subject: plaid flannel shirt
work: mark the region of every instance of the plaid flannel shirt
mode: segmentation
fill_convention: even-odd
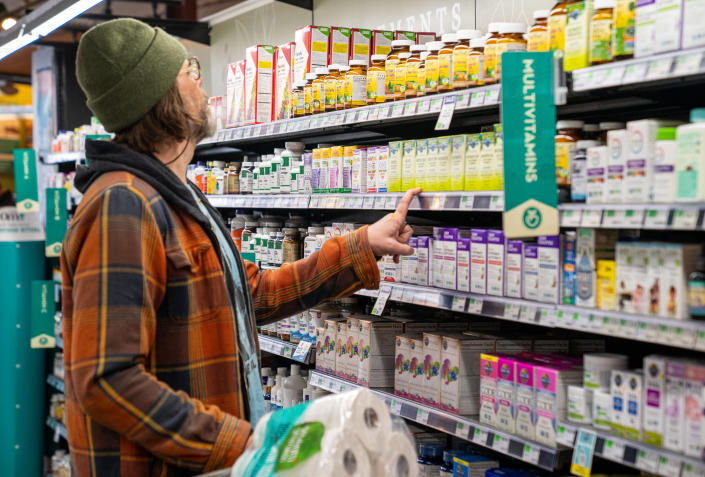
[[[236,322],[218,253],[203,229],[190,215],[171,207],[149,184],[124,171],[104,173],[86,192],[65,239],[62,254],[64,335],[66,370],[66,424],[76,477],[128,476],[133,477],[192,475],[230,466],[243,451],[250,433],[250,424],[242,418],[246,396],[242,384]],[[328,299],[349,295],[361,288],[377,288],[380,275],[364,229],[327,241],[318,253],[277,270],[261,271],[253,264],[244,261],[258,325],[281,319]]]

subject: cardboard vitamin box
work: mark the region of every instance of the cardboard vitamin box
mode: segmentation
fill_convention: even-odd
[[[388,55],[391,50],[391,43],[394,38],[394,32],[386,30],[372,30],[371,49],[371,55]]]
[[[388,192],[402,192],[403,164],[403,141],[395,141],[389,143],[388,169],[387,173],[388,179]]]
[[[663,445],[665,418],[666,390],[666,369],[667,357],[658,355],[649,355],[644,358],[643,364],[644,374],[644,415],[643,419],[644,429],[644,442],[659,447]]]
[[[428,139],[420,139],[416,141],[415,164],[415,186],[427,191],[430,190],[431,184],[428,173],[429,169],[428,165]]]
[[[412,41],[416,44],[416,32],[410,31],[394,31],[394,40],[408,40]]]
[[[223,103],[223,96],[215,96],[209,98],[208,103],[211,118],[215,121],[216,130],[224,129],[224,124]]]
[[[345,27],[330,27],[330,44],[329,49],[328,64],[348,65],[350,56],[350,45],[352,33],[352,29]]]
[[[417,144],[417,140],[408,140],[402,142],[402,164],[401,191],[405,191],[413,188],[417,186],[416,181],[416,164]],[[390,162],[391,160],[391,142],[390,144]]]
[[[397,335],[395,345],[395,363],[394,386],[394,394],[406,398],[410,398],[409,385],[410,378],[412,371],[411,364],[412,356],[412,351],[411,346],[414,339],[422,343],[422,335],[419,333],[408,333],[401,335]],[[418,359],[414,364],[414,366],[418,363]]]
[[[441,191],[448,191],[453,190],[451,186],[453,169],[452,166],[452,136],[445,136],[437,138],[438,143],[436,169],[437,177],[436,190]]]
[[[442,333],[432,333],[424,332],[423,337],[423,355],[424,353],[423,366],[424,374],[425,378],[423,390],[423,401],[428,405],[435,407],[439,407],[440,403],[440,378]]]
[[[352,193],[367,193],[367,149],[356,149],[353,151],[352,168],[352,184],[351,189]]]
[[[483,229],[471,229],[471,269],[470,273],[471,285],[471,292],[484,295],[487,290],[487,237],[488,231]]]
[[[429,42],[436,41],[437,37],[436,33],[432,32],[417,32],[416,35],[416,43],[420,45],[425,45]]]
[[[470,292],[470,268],[471,260],[470,256],[471,242],[470,238],[459,237],[457,241],[457,273],[456,271],[457,279],[457,284],[456,289],[459,291]]]
[[[371,54],[372,30],[369,29],[351,28],[350,60],[367,60],[369,65]]]
[[[245,124],[257,124],[271,122],[274,109],[274,89],[276,53],[274,46],[262,45],[255,45],[246,49],[245,81]]]
[[[442,337],[441,364],[441,408],[450,412],[466,415],[473,415],[478,414],[480,405],[479,375],[481,367],[481,353],[491,353],[494,349],[494,340],[477,334],[458,334],[449,334]]]
[[[480,190],[482,185],[480,178],[480,164],[482,141],[482,137],[480,133],[468,135],[466,142],[465,161],[465,173],[464,190],[471,191]]]
[[[502,231],[496,230],[488,230],[487,237],[487,295],[504,296],[506,245],[506,240]]]
[[[294,81],[304,81],[306,73],[311,73],[318,67],[327,67],[329,55],[331,28],[327,27],[309,25],[296,30],[295,35],[295,40],[296,46],[294,60]]]
[[[395,337],[403,332],[403,324],[392,321],[388,321],[373,317],[359,318],[358,341],[359,364],[357,381],[359,385],[370,387],[393,387],[394,383]]]
[[[490,353],[481,353],[480,374],[480,398],[481,402],[480,407],[480,422],[492,426],[496,426],[497,392],[498,363],[499,357]]]
[[[409,380],[407,388],[408,398],[418,402],[423,402],[424,390],[426,379],[424,372],[424,346],[423,335],[419,338],[413,337],[409,339],[409,347],[410,351],[409,358]]]
[[[226,112],[225,127],[230,128],[239,126],[243,124],[245,119],[245,59],[235,63],[229,64],[227,68],[226,89]]]
[[[467,146],[467,142],[469,135],[465,134],[451,136],[451,165],[450,169],[451,173],[450,182],[450,191],[464,191],[466,174],[465,165],[466,167],[465,157]]]
[[[287,119],[293,117],[293,113],[290,109],[290,94],[293,84],[293,59],[295,51],[295,42],[290,42],[277,47],[276,72],[276,80],[274,116],[275,120]]]

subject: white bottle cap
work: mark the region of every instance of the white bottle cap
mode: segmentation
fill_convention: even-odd
[[[404,40],[393,40],[391,43],[391,47],[394,48],[404,46],[410,46],[414,44],[414,42],[410,40],[406,39],[402,39]]]
[[[458,38],[456,34],[452,33],[447,33],[442,35],[442,42],[445,43],[453,43],[458,41]]]
[[[594,6],[594,10],[607,9],[605,8],[613,9],[615,8],[616,2],[615,0],[595,0]]]
[[[340,72],[346,72],[350,70],[350,67],[346,65],[344,65],[340,67]]]
[[[411,53],[406,52],[404,53],[400,53],[399,56],[400,59],[407,59],[411,57]]]
[[[548,18],[550,14],[550,10],[537,10],[533,12],[533,16],[534,20],[540,19],[544,19]]]
[[[354,59],[349,62],[349,66],[367,66],[369,61],[365,60]]]
[[[291,364],[291,373],[289,374],[293,375],[291,376],[299,374],[300,370],[300,365],[298,364]]]
[[[338,64],[332,64],[328,65],[328,70],[336,70],[336,71],[340,69],[340,65]]]
[[[586,149],[602,145],[603,144],[599,141],[595,140],[578,140],[576,143],[576,148],[579,149]]]
[[[280,376],[286,377],[287,373],[287,368],[285,367],[278,367],[277,370],[277,375]]]
[[[494,23],[489,23],[488,28],[488,33],[498,33],[499,31],[499,29],[502,23],[498,22],[492,22]]]
[[[439,51],[443,46],[443,42],[441,41],[432,41],[434,42],[429,42],[425,45],[429,51]]]
[[[487,41],[483,38],[475,38],[470,41],[470,47],[473,48],[484,48]]]
[[[618,129],[624,129],[625,127],[625,123],[621,122],[600,122],[599,125],[599,129],[603,131],[606,131]]]
[[[372,55],[371,58],[372,61],[382,61],[386,60],[387,55],[379,54],[375,54],[377,55]]]
[[[499,34],[521,34],[526,33],[526,25],[522,23],[505,23],[500,27]]]
[[[425,51],[421,53],[421,60],[425,60],[430,54],[430,52],[429,51]]]
[[[306,80],[312,80],[316,79],[317,75],[314,73],[307,73],[305,76]]]
[[[584,125],[584,121],[576,120],[560,120],[556,122],[556,129],[581,129]]]
[[[294,88],[304,87],[306,85],[306,81],[298,81],[294,82]]]
[[[413,45],[410,47],[410,51],[413,52],[420,52],[427,51],[427,49],[426,45]]]
[[[329,72],[329,68],[319,67],[315,69],[315,73],[317,76],[322,75],[327,75]]]
[[[456,35],[458,40],[467,40],[481,37],[484,34],[480,30],[470,29],[457,30]]]

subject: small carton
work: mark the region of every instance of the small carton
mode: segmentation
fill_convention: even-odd
[[[342,185],[341,181],[342,177],[343,159],[344,150],[342,146],[334,146],[330,148],[330,159],[328,165],[328,187],[327,189],[329,193],[336,193],[341,192]]]
[[[479,412],[480,392],[478,380],[481,354],[485,352],[492,352],[494,348],[494,340],[485,338],[480,335],[456,334],[451,334],[442,337],[441,363],[441,408],[447,411],[467,415],[474,415]]]
[[[349,330],[345,319],[336,323],[336,346],[335,369],[335,375],[339,377],[345,378],[346,376],[348,357],[347,351]]]
[[[456,289],[459,291],[470,292],[470,260],[471,238],[458,238],[457,245],[457,285]]]
[[[416,284],[423,286],[427,286],[430,285],[429,275],[430,275],[431,245],[432,238],[428,236],[420,236],[417,241],[417,255],[418,255],[416,275],[417,280]]]
[[[225,116],[223,113],[223,96],[216,96],[208,98],[209,113],[215,124],[217,130],[223,129],[225,127],[224,120]]]
[[[635,255],[636,247],[634,243],[624,242],[620,242],[616,244],[616,269],[617,299],[618,311],[633,313],[632,296],[636,281],[634,264],[636,259]]]
[[[443,274],[445,270],[444,254],[444,247],[442,235],[443,228],[439,227],[434,227],[433,232],[433,239],[431,247],[430,276],[430,285],[437,288],[442,288],[443,278]]]
[[[401,268],[401,262],[395,262],[393,256],[387,255],[386,257],[383,276],[382,275],[382,280],[386,282],[392,282],[397,283],[401,282],[402,269]]]
[[[320,185],[321,149],[319,148],[313,148],[311,155],[311,185],[313,193],[320,193]]]
[[[429,138],[427,141],[426,164],[425,170],[426,178],[426,186],[425,190],[432,191],[437,191],[441,190],[440,187],[441,178],[445,175],[445,171],[438,171],[439,163],[438,156],[439,158],[439,138]]]
[[[416,44],[416,32],[410,31],[394,31],[394,40],[408,40],[412,41]]]
[[[451,191],[460,191],[464,190],[464,183],[466,175],[465,168],[465,155],[467,147],[466,143],[469,135],[465,134],[450,136],[451,145],[450,188]]]
[[[681,31],[682,23],[686,20],[683,18],[684,8],[684,4],[693,3],[699,3],[680,0],[657,0],[657,11],[654,24],[655,33],[654,38],[655,42],[654,53],[662,53],[679,49],[681,48]]]
[[[402,263],[402,272],[401,281],[405,283],[416,284],[417,280],[416,273],[418,268],[417,264],[418,260],[418,237],[410,237],[408,244],[413,249],[413,253],[408,256],[401,257]]]
[[[705,366],[701,363],[694,363],[686,365],[686,380],[685,401],[686,405],[685,414],[685,434],[684,438],[685,444],[685,454],[692,457],[698,458],[702,458],[705,440],[705,418],[702,413],[705,409]]]
[[[503,132],[501,123],[497,123],[493,125],[496,141],[494,151],[494,167],[492,177],[492,186],[491,190],[503,190],[504,184],[504,163],[503,140]]]
[[[649,355],[644,358],[643,364],[644,374],[644,417],[643,421],[644,431],[644,442],[659,447],[663,445],[665,417],[666,381],[666,368],[667,358],[659,355]]]
[[[579,228],[577,232],[576,247],[576,278],[575,305],[589,307],[595,307],[597,303],[597,260],[602,259],[613,259],[615,246],[617,239],[617,231],[611,230],[603,230],[588,228]]]
[[[276,59],[274,46],[262,45],[256,45],[246,49],[245,82],[245,124],[256,124],[272,122],[274,108],[274,95],[275,65]]]
[[[325,343],[326,329],[323,327],[315,327],[315,337],[316,354],[315,365],[316,369],[320,371],[327,372],[326,361],[326,348],[327,344]]]
[[[568,386],[568,414],[567,416],[569,421],[584,424],[591,424],[593,421],[592,413],[593,407],[593,390],[578,386],[570,385],[572,386]]]
[[[518,435],[531,440],[535,440],[535,415],[536,409],[534,383],[534,363],[526,359],[516,360],[515,369],[516,401],[516,432]]]
[[[324,332],[323,342],[324,344],[324,371],[330,374],[336,374],[336,358],[338,350],[337,348],[338,322],[342,320],[342,318],[331,318],[326,320],[325,319],[323,324]]]
[[[481,358],[480,395],[481,404],[480,407],[480,423],[496,426],[497,392],[498,366],[499,357],[495,355],[482,353]]]
[[[342,177],[338,177],[341,185],[341,192],[346,193],[352,193],[352,165],[354,152],[359,146],[345,146],[344,149],[343,156]]]
[[[565,418],[567,413],[567,385],[579,385],[582,381],[582,368],[559,362],[549,365],[538,365],[534,367],[534,384],[536,392],[536,438],[537,442],[552,446],[556,445],[557,422]]]
[[[452,136],[445,136],[436,139],[438,146],[436,160],[436,190],[443,191],[453,190],[451,186],[452,168]]]
[[[440,376],[440,362],[441,358],[442,334],[424,332],[423,336],[424,354],[423,368],[426,379],[424,386],[423,398],[425,403],[434,407],[439,407],[440,403],[440,385],[441,381]]]
[[[625,129],[620,130],[612,130],[607,132],[607,143],[608,151],[606,171],[605,203],[621,203],[625,202],[625,192],[624,194],[627,158],[629,151],[629,132]]]
[[[277,46],[276,73],[275,104],[274,111],[274,120],[278,120],[287,119],[294,116],[290,109],[290,92],[293,86],[293,59],[295,52],[295,43],[292,42]]]
[[[421,334],[416,333],[414,334],[406,334],[396,336],[395,357],[394,393],[399,396],[409,398],[410,394],[408,389],[411,372],[411,349],[412,339],[416,339],[421,343]]]
[[[519,240],[507,240],[505,283],[505,290],[504,295],[508,297],[522,298],[522,278],[523,272],[522,268],[523,254],[523,242]]]
[[[576,286],[575,281],[576,270],[575,257],[576,235],[575,231],[566,231],[564,236],[563,245],[563,254],[562,263],[563,271],[562,294],[562,304],[575,304],[575,290]]]
[[[366,168],[367,172],[367,193],[374,193],[378,192],[377,187],[378,180],[377,177],[377,148],[373,147],[367,149],[367,164]]]
[[[619,370],[612,370],[610,381],[610,394],[612,398],[612,402],[610,410],[610,423],[612,432],[617,435],[625,437],[626,409],[626,382],[625,371]]]
[[[371,49],[371,55],[388,55],[391,50],[391,43],[394,38],[394,32],[385,30],[373,30],[372,34]]]
[[[593,14],[593,0],[586,0],[578,2],[572,2],[566,5],[566,16],[564,58],[564,67],[566,71],[571,71],[589,66],[590,37],[591,21]]]
[[[481,134],[469,134],[466,140],[465,163],[465,173],[464,190],[469,191],[481,190],[480,169],[481,139]]]
[[[629,148],[626,167],[626,187],[625,202],[640,203],[648,202],[653,200],[653,182],[657,135],[659,128],[676,125],[678,124],[674,122],[649,119],[633,121],[627,122],[627,129],[629,136]]]
[[[330,172],[332,152],[332,148],[328,147],[320,149],[320,157],[319,192],[322,193],[326,193],[330,192]]]
[[[593,390],[592,423],[594,427],[604,430],[611,430],[611,415],[612,399],[610,394],[597,390]]]
[[[626,394],[624,415],[625,419],[624,424],[624,432],[626,437],[635,440],[640,440],[642,436],[643,426],[643,374],[640,372],[624,372],[626,381],[625,386],[625,390]]]
[[[515,405],[516,397],[515,374],[515,360],[508,357],[499,357],[498,362],[497,397],[496,426],[500,429],[510,433],[515,433]]]
[[[416,141],[415,168],[415,186],[420,187],[424,190],[429,190],[431,182],[429,180],[429,168],[427,164],[428,160],[428,139],[420,139]]]
[[[402,161],[401,186],[400,191],[405,191],[416,187],[416,164],[417,140],[408,140],[402,142],[401,152],[402,156]],[[391,160],[391,142],[390,144],[390,162]]]
[[[358,330],[359,320],[352,316],[347,318],[346,322],[347,330],[345,345],[345,352],[348,359],[344,359],[343,373],[345,378],[354,382],[357,381],[358,375],[359,347],[359,334]]]
[[[376,180],[377,192],[388,192],[388,170],[389,147],[387,146],[376,147],[377,163],[377,169]]]
[[[444,228],[442,232],[442,240],[443,268],[441,287],[447,289],[456,290],[457,286],[457,241],[459,236],[459,232],[457,228]]]
[[[294,81],[304,81],[307,73],[314,72],[316,67],[327,67],[329,56],[330,39],[331,29],[328,27],[314,26],[309,25],[296,30],[295,34],[294,77]]]
[[[524,244],[523,250],[522,273],[522,297],[525,299],[537,301],[538,299],[538,274],[539,270],[538,261],[538,246],[534,244]]]
[[[615,311],[617,308],[616,281],[616,262],[613,260],[597,260],[597,307],[602,310],[611,311]]]
[[[395,337],[403,332],[403,325],[400,323],[372,318],[359,318],[359,325],[358,349],[359,355],[358,384],[368,387],[394,387],[394,361]]]
[[[481,134],[481,148],[479,160],[479,186],[478,190],[493,190],[494,184],[494,180],[493,180],[496,168],[496,159],[495,155],[496,135],[492,130]]]
[[[537,241],[538,249],[538,301],[558,304],[560,295],[559,291],[560,259],[560,236],[539,236]]]
[[[388,181],[388,192],[402,192],[403,162],[403,141],[394,141],[389,143],[388,151],[388,169],[387,173]]]
[[[591,204],[598,204],[606,202],[606,171],[608,162],[609,150],[607,146],[588,147],[587,154],[586,170],[587,180],[587,190],[586,203]]]
[[[487,241],[488,231],[483,229],[472,229],[471,232],[471,292],[478,294],[486,294],[487,290],[487,249],[488,245]]]
[[[372,30],[368,29],[353,28],[351,31],[350,60],[367,60],[369,65],[371,54]]]
[[[423,337],[417,338],[413,337],[409,339],[409,379],[407,388],[408,398],[419,402],[423,402],[424,391],[424,387],[426,380],[424,372],[424,342]]]
[[[226,116],[225,127],[229,128],[233,127],[237,127],[244,124],[245,116],[245,69],[246,61],[242,60],[235,63],[229,64],[227,68],[226,91]]]
[[[436,33],[432,32],[417,32],[416,35],[416,43],[420,45],[425,45],[429,42],[436,41],[437,37]]]
[[[494,230],[488,230],[487,237],[487,295],[503,296],[505,284],[505,246],[506,240],[502,231]]]
[[[697,47],[705,45],[705,26],[702,21],[703,15],[705,12],[703,3],[698,1],[685,1],[683,7],[682,42],[682,48],[684,49]]]
[[[661,244],[661,256],[663,260],[663,266],[661,270],[660,301],[660,315],[671,318],[680,319],[688,319],[689,315],[687,303],[687,276],[694,271],[697,258],[700,252],[700,246],[696,244]]]
[[[367,193],[367,149],[355,149],[353,152],[352,164],[351,193]]]
[[[350,28],[342,27],[330,27],[330,41],[328,63],[329,64],[347,65],[350,58],[350,46],[352,31]]]
[[[683,452],[685,449],[685,413],[686,403],[685,399],[686,391],[686,362],[681,360],[669,359],[666,364],[665,418],[663,447],[678,452]]]

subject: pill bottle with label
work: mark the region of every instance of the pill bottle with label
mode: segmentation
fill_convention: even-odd
[[[443,46],[439,51],[438,57],[439,59],[439,69],[438,92],[444,92],[451,91],[453,88],[452,82],[453,62],[453,56],[454,48],[458,43],[456,34],[450,33],[442,35]]]
[[[434,94],[438,91],[439,65],[439,61],[438,54],[444,43],[437,41],[433,42],[430,42],[426,44],[429,54],[424,62],[426,79],[425,92],[427,94]]]
[[[485,59],[484,51],[486,42],[484,38],[475,38],[470,41],[470,49],[468,55],[468,86],[472,87],[475,86],[480,86],[484,84],[484,75],[485,71],[484,66],[484,57]]]
[[[595,10],[591,19],[589,32],[590,38],[589,42],[590,48],[589,52],[591,65],[603,64],[612,61],[613,57],[612,43],[613,25],[613,12],[615,4],[615,0],[595,0],[594,6]]]
[[[497,44],[500,37],[499,30],[502,23],[490,23],[488,26],[488,32],[489,36],[487,36],[484,50],[485,84],[493,84],[497,82],[496,73],[496,56]]]
[[[399,53],[399,61],[395,67],[394,90],[394,99],[395,101],[404,99],[406,88],[406,71],[407,61],[411,56],[410,52],[406,53]]]
[[[293,100],[292,110],[294,113],[294,117],[300,117],[305,115],[305,96],[304,87],[306,83],[305,81],[298,81],[294,83],[294,87],[292,91],[292,102]]]
[[[564,187],[570,186],[570,159],[573,149],[575,149],[577,141],[582,139],[582,129],[584,125],[584,121],[574,120],[561,120],[556,123],[557,133],[555,137],[555,154],[556,166],[557,186]]]
[[[542,52],[549,51],[548,18],[550,14],[550,10],[538,10],[533,13],[534,23],[530,28],[528,34],[528,40],[527,51],[532,52]]]
[[[418,80],[417,97],[425,96],[426,92],[426,60],[430,53],[429,51],[422,51],[420,57],[421,61],[419,65],[418,76]]]
[[[555,50],[565,51],[565,31],[567,20],[567,13],[566,6],[569,1],[558,1],[551,10],[549,15],[548,22],[549,46],[549,51],[557,51]]]
[[[367,83],[366,87],[367,93],[367,104],[384,103],[386,99],[385,94],[385,55],[372,55],[371,58],[372,65],[368,68],[367,75]]]
[[[399,53],[410,53],[410,46],[415,43],[409,40],[392,40],[392,48],[385,61],[385,80],[386,84],[385,88],[386,100],[392,102],[395,98],[395,77],[396,67],[399,62]]]
[[[426,51],[425,45],[412,45],[410,48],[411,52],[411,56],[407,59],[406,64],[405,85],[404,98],[413,98],[417,97],[419,90],[419,68],[422,63],[421,54]]]
[[[453,89],[466,89],[469,85],[469,69],[468,60],[471,40],[482,36],[482,32],[478,30],[460,30],[456,33],[458,42],[454,48],[453,57],[453,62],[452,83]]]
[[[340,72],[339,76],[337,80],[336,93],[336,109],[339,110],[345,109],[346,80],[346,75],[350,68],[349,66],[345,65],[340,67]]]
[[[318,76],[314,73],[307,73],[305,77],[306,81],[304,88],[304,99],[305,115],[311,115],[313,108],[313,82]]]
[[[367,95],[366,91],[367,81],[367,70],[368,60],[352,60],[349,62],[350,70],[346,74],[346,78],[349,90],[346,93],[346,107],[356,107],[365,106],[367,103]],[[349,94],[350,103],[348,106],[348,92]]]
[[[312,113],[317,114],[325,112],[325,79],[329,72],[327,68],[320,67],[315,69],[316,78],[312,84]]]
[[[328,65],[328,74],[325,78],[324,85],[324,110],[327,112],[336,110],[337,98],[337,82],[340,75],[340,65],[336,64]]]
[[[520,51],[526,51],[527,46],[527,42],[523,35],[526,33],[526,25],[519,23],[504,23],[499,32],[501,34],[497,44],[495,64],[496,62],[496,77],[498,81],[501,80],[501,65],[502,55],[507,52]]]

